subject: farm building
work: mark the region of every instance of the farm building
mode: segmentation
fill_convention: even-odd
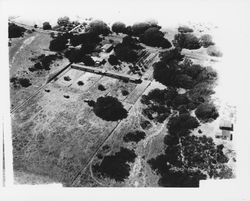
[[[102,50],[103,52],[107,52],[108,53],[112,51],[113,47],[113,45],[111,44],[106,44],[102,46]]]
[[[220,122],[219,128],[222,130],[234,131],[233,130],[233,123],[229,122],[231,121],[226,121],[224,120]]]

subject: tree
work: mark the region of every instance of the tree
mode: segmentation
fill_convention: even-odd
[[[199,126],[199,123],[196,118],[187,113],[183,114],[178,115],[180,116],[171,117],[167,125],[168,130],[170,134],[171,135],[175,135],[179,137],[188,135],[191,131]]]
[[[178,62],[183,60],[184,59],[184,55],[181,54],[181,49],[179,48],[173,48],[175,49],[167,50],[165,51],[160,53],[160,57],[161,61],[167,64],[173,61],[177,61]]]
[[[85,55],[80,49],[74,48],[70,50],[69,49],[66,53],[65,51],[65,57],[69,59],[70,62],[74,63],[78,63],[83,61],[83,58]]]
[[[190,33],[185,34],[181,33],[182,34],[176,34],[174,38],[174,43],[176,47],[184,48],[189,49],[199,49],[201,46],[199,39],[194,35],[192,34],[188,34]]]
[[[155,80],[161,83],[166,86],[172,86],[176,87],[176,76],[178,73],[178,68],[179,68],[177,63],[176,62],[172,62],[168,64],[165,64],[165,63],[161,61],[154,64],[154,69],[153,76]]]
[[[202,103],[204,104],[200,104],[195,111],[196,116],[200,121],[205,122],[210,122],[216,119],[219,115],[219,114],[215,106],[211,103]]]
[[[115,54],[118,59],[122,61],[129,62],[135,62],[137,60],[138,56],[136,52],[131,48],[130,47],[120,43],[121,44],[116,45],[114,49]]]
[[[164,34],[158,29],[160,28],[154,27],[150,27],[142,34],[141,35],[140,40],[147,45],[154,47],[170,48],[172,46],[170,42],[166,39],[164,38]]]
[[[58,18],[57,23],[59,26],[65,26],[70,22],[70,18],[66,16]]]
[[[124,23],[120,22],[115,22],[112,26],[112,28],[111,28],[113,32],[114,32],[118,34],[119,33],[126,33],[126,25]]]
[[[94,113],[99,117],[107,121],[117,121],[127,117],[127,112],[124,108],[122,104],[118,99],[111,96],[108,96],[104,97],[100,97],[98,98],[94,107]]]
[[[46,30],[51,30],[52,28],[49,22],[44,22],[43,25],[43,29]]]
[[[119,62],[116,56],[114,55],[110,55],[108,59],[108,62],[112,65],[118,65],[119,63]]]
[[[142,34],[149,28],[150,28],[150,24],[143,22],[141,23],[137,23],[133,24],[131,28],[134,35],[138,36]]]
[[[91,56],[88,55],[84,55],[82,59],[83,63],[87,66],[94,66],[95,65],[95,61],[93,60]]]
[[[110,33],[111,33],[110,29],[106,23],[100,20],[97,20],[90,22],[89,27],[86,29],[90,32],[98,35],[105,35],[105,36],[109,34]]]
[[[23,35],[26,30],[25,28],[17,25],[13,23],[8,23],[8,30],[9,38],[17,38],[23,36]]]
[[[50,41],[50,44],[49,49],[52,51],[61,51],[65,49],[66,49],[68,41],[66,38],[62,37],[58,37]]]

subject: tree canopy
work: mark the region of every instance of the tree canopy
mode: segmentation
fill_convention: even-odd
[[[104,97],[99,97],[96,102],[94,106],[94,113],[99,117],[107,121],[117,121],[127,117],[127,110],[125,109],[124,108],[122,104],[118,99],[111,96],[106,96]]]
[[[119,33],[126,33],[126,25],[124,23],[120,22],[115,22],[112,26],[111,28],[113,32],[114,32],[118,34]]]

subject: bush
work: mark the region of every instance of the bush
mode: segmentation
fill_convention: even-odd
[[[174,43],[176,47],[184,48],[189,49],[199,49],[201,46],[199,39],[194,35],[192,34],[176,34],[174,38]]]
[[[200,121],[205,122],[210,122],[216,119],[219,115],[219,114],[216,108],[213,104],[209,103],[203,103],[205,104],[200,104],[195,111],[196,116]]]
[[[9,38],[15,38],[22,37],[23,35],[26,30],[24,27],[17,26],[16,24],[12,23],[8,23],[8,32],[9,30],[8,34]]]
[[[184,135],[184,136],[189,134],[191,131],[199,126],[199,123],[196,118],[191,116],[188,114],[180,114],[179,116],[171,117],[167,125],[168,130],[170,134],[170,135],[174,135],[179,137]]]
[[[51,30],[52,28],[49,22],[44,22],[43,25],[43,29],[46,30]]]
[[[112,31],[118,34],[119,33],[126,33],[126,25],[124,23],[120,22],[115,22],[112,26]]]
[[[123,138],[124,142],[132,142],[130,141],[138,143],[140,140],[144,139],[146,135],[145,132],[137,130],[136,131],[127,133]]]
[[[116,98],[109,96],[105,96],[107,97],[100,97],[98,98],[94,107],[94,113],[99,117],[107,121],[117,121],[127,117],[127,112],[124,108],[121,102]]]
[[[160,31],[159,30],[159,29],[155,27],[150,27],[152,28],[149,28],[142,34],[140,38],[141,42],[145,43],[147,45],[154,47],[170,48],[172,46],[170,42],[166,39],[164,38],[164,34]]]

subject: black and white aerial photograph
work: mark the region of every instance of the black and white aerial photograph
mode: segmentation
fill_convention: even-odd
[[[5,69],[4,78],[4,96],[5,101],[1,137],[1,171],[2,186],[34,188],[45,187],[67,189],[76,187],[80,191],[86,189],[134,189],[151,188],[164,190],[173,189],[201,189],[211,185],[224,192],[231,193],[241,185],[237,179],[243,176],[247,178],[249,174],[243,175],[244,169],[240,172],[240,165],[247,162],[249,148],[244,148],[249,137],[239,130],[241,107],[238,102],[240,95],[247,93],[247,84],[242,85],[236,84],[249,79],[244,71],[244,59],[248,57],[249,36],[243,31],[250,31],[247,19],[250,4],[246,1],[207,1],[203,2],[192,0],[162,1],[141,0],[129,1],[98,0],[88,1],[23,1],[1,1],[1,26],[6,28],[3,50],[6,63],[1,67]],[[244,193],[234,193],[234,200],[250,200]],[[238,146],[245,150],[242,157]],[[228,181],[232,185],[226,189]]]

